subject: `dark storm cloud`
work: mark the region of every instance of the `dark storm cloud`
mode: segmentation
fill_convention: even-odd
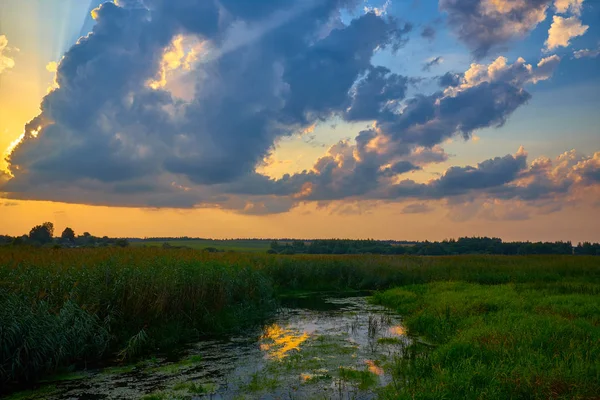
[[[522,88],[525,84],[547,79],[560,60],[558,57],[550,57],[539,62],[537,68],[528,65],[521,59],[510,65],[501,57],[489,66],[473,64],[471,70],[445,91],[426,96],[420,95],[404,101],[401,110],[384,107],[371,108],[372,113],[379,109],[374,128],[360,132],[355,139],[356,146],[343,141],[331,148],[327,155],[318,160],[312,171],[294,175],[278,181],[265,180],[264,183],[278,188],[291,187],[298,193],[298,188],[309,184],[309,189],[298,197],[307,200],[332,200],[358,197],[398,199],[408,197],[440,198],[502,185],[516,178],[517,172],[524,168],[525,157],[507,157],[482,163],[475,168],[454,168],[447,171],[446,175],[433,183],[426,185],[408,181],[395,186],[392,181],[400,175],[414,169],[398,167],[419,164],[414,161],[419,158],[433,162],[444,161],[448,157],[434,147],[457,134],[468,139],[473,131],[487,127],[500,127],[513,112],[532,96]],[[379,88],[375,93],[383,93]]]
[[[484,189],[500,186],[513,181],[518,176],[519,172],[523,170],[527,167],[526,160],[526,154],[522,153],[515,156],[509,155],[502,157],[498,157],[481,162],[475,167],[452,167],[447,170],[441,178],[429,185],[435,190],[437,196],[444,197],[450,194],[458,194],[463,193],[469,190]]]
[[[369,13],[355,19],[348,25],[324,34],[322,28],[338,15],[339,9],[353,1],[334,0],[312,3],[296,3],[296,9],[281,1],[263,2],[258,8],[231,1],[223,3],[230,8],[221,13],[215,2],[146,0],[147,10],[129,2],[123,8],[107,2],[97,12],[97,21],[92,35],[83,39],[66,53],[58,69],[57,78],[60,87],[43,100],[42,114],[27,126],[28,136],[9,159],[17,181],[30,174],[29,181],[70,181],[80,178],[108,182],[131,179],[167,172],[187,175],[194,183],[211,184],[227,182],[252,172],[258,160],[265,156],[277,137],[288,135],[303,125],[341,111],[347,101],[347,94],[357,78],[372,67],[370,61],[375,49],[388,47],[395,49],[404,43],[407,26],[401,27],[394,20]],[[201,67],[210,73],[196,82],[203,90],[189,104],[179,105],[168,92],[151,90],[146,85],[148,80],[154,78],[163,52],[175,35],[180,33],[193,34],[230,50]],[[286,20],[259,34],[249,43],[227,43],[233,26],[242,18],[260,18],[278,11]],[[44,121],[51,121],[35,139],[28,134]],[[261,26],[257,25],[245,27],[250,35]]]
[[[425,183],[417,183],[411,180],[405,180],[386,189],[383,196],[391,199],[400,198],[425,198],[436,199],[467,194],[471,192],[482,191],[502,186],[516,179],[521,171],[526,168],[526,154],[520,153],[514,156],[508,155],[502,158],[498,157],[481,162],[477,166],[451,167],[438,179]]]
[[[347,121],[355,121],[376,119],[389,101],[393,101],[397,102],[404,99],[408,83],[408,79],[400,75],[392,74],[389,69],[380,66],[371,68],[365,77],[358,82],[351,97],[351,103],[344,116]]]
[[[377,47],[397,46],[403,34],[392,20],[385,20],[369,13],[354,20],[346,27],[334,30],[326,37],[311,46],[308,41],[297,42],[298,38],[317,31],[319,13],[313,10],[293,21],[268,33],[260,41],[225,55],[208,67],[218,69],[220,80],[203,87],[203,93],[187,109],[188,121],[183,131],[192,132],[200,127],[207,127],[206,131],[189,135],[191,141],[166,160],[165,167],[170,172],[184,174],[198,184],[213,184],[230,182],[253,171],[257,163],[268,154],[276,138],[291,134],[302,126],[308,125],[342,111],[347,102],[348,92],[358,77],[371,67],[370,60]],[[190,142],[198,149],[195,153],[189,151]],[[392,85],[391,90],[398,90]]]
[[[460,74],[449,72],[448,72],[438,78],[438,82],[441,87],[443,88],[450,87],[450,86],[455,87],[459,85],[461,81],[464,77],[464,74]]]
[[[449,25],[463,42],[470,48],[475,58],[480,59],[511,41],[525,36],[546,18],[546,10],[553,1],[549,0],[492,1],[486,0],[439,0],[439,6],[440,10],[447,13]]]

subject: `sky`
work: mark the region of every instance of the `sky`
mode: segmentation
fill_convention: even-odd
[[[600,3],[590,0],[278,0],[118,0],[111,4],[96,0],[3,0],[0,6],[0,204],[0,234],[20,235],[44,221],[54,222],[57,232],[67,227],[101,236],[134,237],[179,236],[230,238],[238,237],[359,238],[410,240],[438,240],[462,236],[492,236],[510,240],[600,241]]]

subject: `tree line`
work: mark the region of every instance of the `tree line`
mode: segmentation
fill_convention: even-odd
[[[388,242],[372,240],[342,240],[338,239],[324,240],[316,240],[308,242],[297,240],[283,243],[273,240],[267,253],[276,254],[342,254],[427,255],[435,256],[440,255],[481,254],[510,255],[541,255],[546,254],[567,255],[571,254],[580,255],[600,255],[600,244],[586,242],[573,246],[571,242],[503,242],[500,238],[477,237],[461,237],[463,238],[445,240],[440,242],[434,241],[417,242],[411,245],[401,245]]]
[[[66,227],[59,236],[54,236],[54,225],[49,221],[33,227],[28,234],[16,237],[0,235],[0,245],[16,245],[14,246],[25,245],[47,247],[106,247],[111,246],[126,247],[130,244],[127,239],[103,237],[98,237],[94,236],[88,232],[85,232],[81,235],[76,235],[74,230],[70,227]]]

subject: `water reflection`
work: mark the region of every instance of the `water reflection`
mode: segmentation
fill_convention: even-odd
[[[265,328],[264,332],[261,338],[264,342],[260,344],[260,349],[266,353],[266,358],[280,360],[284,358],[292,351],[299,351],[300,346],[311,336],[307,332],[300,333],[291,329],[284,328],[275,323]]]
[[[390,334],[398,336],[404,336],[406,333],[405,328],[399,325],[395,325],[397,326],[391,326],[389,329]]]
[[[382,368],[377,365],[376,364],[373,360],[365,360],[365,362],[367,365],[370,372],[376,375],[380,376],[384,374],[384,372]]]
[[[326,298],[319,299],[324,305],[317,305],[314,310],[304,303],[298,308],[282,307],[277,315],[264,327],[258,327],[241,336],[199,342],[190,346],[182,356],[180,364],[159,358],[133,367],[127,372],[106,372],[98,371],[87,379],[56,384],[56,394],[45,397],[51,400],[68,400],[78,398],[88,398],[124,400],[152,395],[162,398],[198,398],[198,394],[191,393],[189,384],[211,386],[210,397],[215,400],[236,398],[257,399],[288,399],[291,393],[298,399],[310,398],[355,399],[368,400],[377,398],[376,387],[391,384],[391,377],[386,367],[401,351],[400,343],[409,343],[410,339],[401,325],[398,316],[382,307],[369,304],[366,298]],[[185,363],[186,358],[200,355],[199,362]],[[361,386],[363,379],[369,380],[374,386]],[[342,380],[342,372],[348,372]]]

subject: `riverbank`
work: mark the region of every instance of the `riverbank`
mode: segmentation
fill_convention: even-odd
[[[473,399],[503,399],[516,398],[539,399],[596,399],[600,391],[600,285],[593,279],[580,277],[553,282],[512,283],[493,286],[462,282],[438,282],[392,289],[375,295],[374,302],[390,307],[405,316],[404,323],[410,334],[421,336],[434,346],[425,346],[415,343],[404,349],[404,356],[398,358],[390,366],[395,381],[382,394],[382,398],[395,399],[429,399],[450,398]]]

